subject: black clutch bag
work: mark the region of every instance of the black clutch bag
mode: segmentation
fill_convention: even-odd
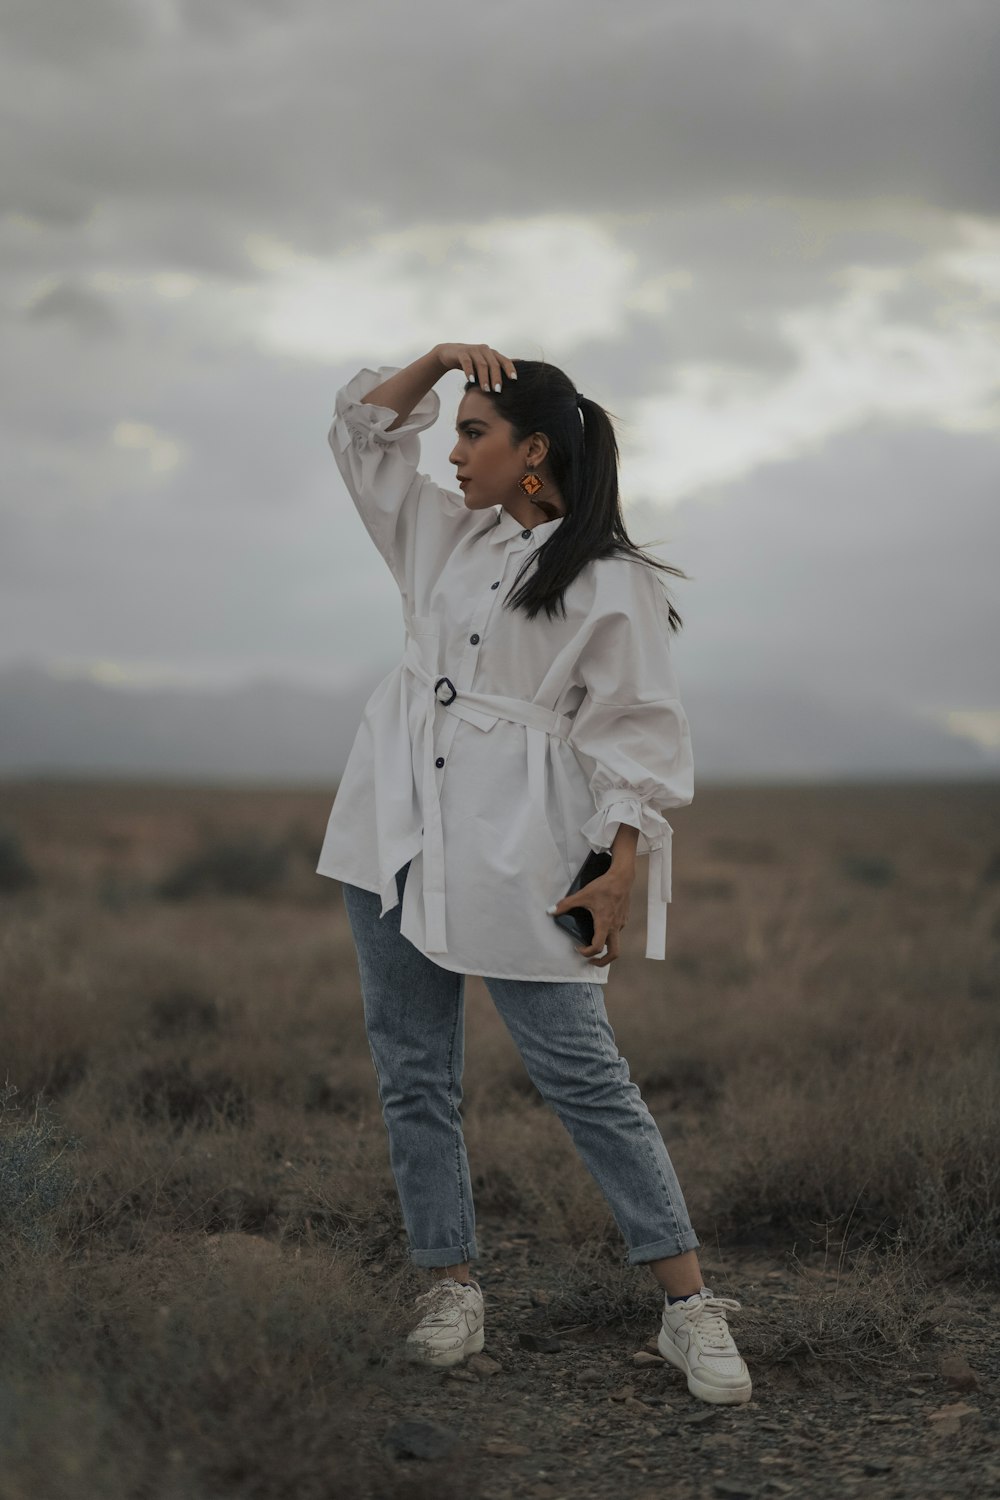
[[[594,929],[592,913],[585,907],[579,905],[554,916],[553,920],[567,931],[584,946],[590,946],[594,940]],[[613,862],[610,851],[592,851],[588,855],[565,895],[569,896],[607,872]]]

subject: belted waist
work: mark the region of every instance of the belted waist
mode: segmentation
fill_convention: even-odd
[[[449,677],[431,672],[424,658],[420,640],[437,641],[431,630],[422,636],[408,632],[402,665],[427,687],[425,720],[422,805],[424,818],[423,887],[426,951],[447,953],[445,914],[445,876],[443,831],[434,758],[435,705],[440,704],[446,711],[486,732],[500,719],[524,725],[527,731],[529,795],[542,819],[545,815],[545,768],[548,734],[571,743],[572,718],[524,699],[457,689]],[[651,846],[648,885],[646,958],[665,957],[666,905],[670,898],[670,825],[661,844]]]

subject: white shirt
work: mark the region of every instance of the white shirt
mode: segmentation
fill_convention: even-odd
[[[433,388],[394,431],[395,411],[360,399],[398,369],[385,366],[363,369],[338,392],[329,442],[351,498],[400,589],[405,634],[403,658],[374,690],[366,707],[336,795],[317,867],[319,873],[381,894],[381,916],[398,904],[395,874],[410,859],[399,929],[429,959],[450,971],[517,979],[606,982],[610,965],[592,965],[545,909],[562,898],[590,850],[608,849],[622,821],[638,829],[637,855],[649,854],[646,958],[664,958],[667,902],[671,899],[671,827],[663,813],[694,799],[690,728],[680,700],[668,643],[668,606],[656,571],[628,556],[587,563],[565,591],[566,618],[502,608],[520,565],[565,521],[561,516],[528,529],[502,506],[478,511],[419,471],[420,433],[438,418],[441,400]]]

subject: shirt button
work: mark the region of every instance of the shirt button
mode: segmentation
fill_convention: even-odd
[[[438,757],[435,762],[436,767],[440,768],[444,766],[444,757]]]
[[[470,638],[470,643],[474,645],[479,643],[481,637],[477,634],[473,634]]]
[[[527,539],[531,537],[531,529],[523,529],[521,535],[523,538]]]
[[[500,585],[500,581],[496,581],[498,582],[494,582],[491,586],[492,589],[497,589]]]

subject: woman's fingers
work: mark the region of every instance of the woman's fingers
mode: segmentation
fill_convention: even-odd
[[[596,965],[606,965],[618,958],[620,954],[620,945],[619,932],[613,928],[608,934],[606,939],[598,941],[595,933],[595,940],[589,946],[578,947],[577,951],[583,956],[587,957],[589,963]],[[606,948],[607,952],[601,952]]]
[[[493,382],[493,389],[495,393],[499,393],[502,387],[502,379],[505,373],[502,362],[503,358],[497,350],[490,349],[491,363],[491,375]]]
[[[512,360],[490,346],[484,344],[468,346],[468,353],[461,363],[462,370],[468,380],[473,382],[485,391],[495,392],[502,388],[502,381],[505,376],[516,379],[516,369]]]
[[[479,383],[484,390],[491,391],[498,381],[498,370],[493,350],[488,345],[481,345],[480,349],[479,366]]]
[[[588,962],[593,965],[608,965],[619,956],[617,934],[611,933],[606,942],[599,945],[599,950],[595,956],[588,958]],[[595,942],[587,949],[579,951],[585,954],[591,953],[598,946]],[[599,951],[606,947],[607,951],[603,953]]]
[[[496,378],[495,387],[499,390],[500,383],[504,377],[512,379],[517,379],[517,372],[513,360],[497,351],[492,350],[496,363]]]

